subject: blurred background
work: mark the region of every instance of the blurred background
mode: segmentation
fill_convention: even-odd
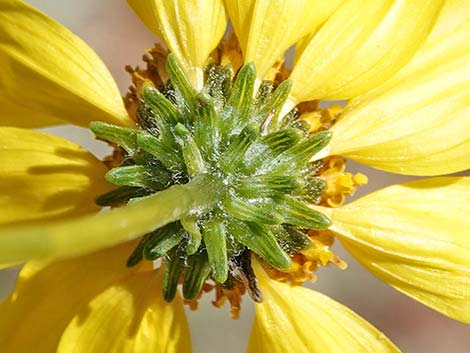
[[[445,317],[399,293],[371,275],[357,263],[337,244],[334,251],[350,265],[344,272],[333,266],[320,269],[317,283],[311,285],[312,288],[330,296],[358,313],[382,331],[406,353],[464,353],[470,351],[470,327]],[[26,0],[32,5],[40,9],[70,29],[88,43],[100,56],[107,65],[117,82],[123,95],[126,91],[130,80],[123,67],[127,64],[136,65],[141,63],[140,59],[146,48],[150,48],[157,39],[139,22],[124,0],[84,0],[80,1],[64,0]],[[188,312],[195,353],[237,353],[245,351],[253,317],[253,308],[249,299],[245,297],[240,320],[231,320],[228,307],[217,309],[210,304],[212,298],[209,294],[201,301],[199,310]],[[48,132],[66,137],[79,144],[101,157],[108,153],[106,146],[94,140],[87,130],[75,127],[47,128]],[[358,191],[355,198],[385,186],[411,179],[380,172],[348,162],[348,171],[365,173],[369,178],[369,184]],[[0,271],[0,298],[5,297],[13,287],[18,269]]]

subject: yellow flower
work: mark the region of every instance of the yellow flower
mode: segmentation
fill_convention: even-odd
[[[470,44],[470,1],[280,0],[273,1],[253,0],[127,0],[144,23],[167,44],[168,51],[157,45],[145,58],[147,69],[129,68],[134,84],[123,102],[114,81],[96,54],[71,32],[20,0],[0,0],[0,189],[0,268],[26,261],[14,292],[0,307],[0,345],[4,352],[191,352],[191,345],[178,284],[182,283],[182,296],[194,307],[200,294],[215,289],[217,306],[229,299],[234,317],[239,313],[240,297],[246,290],[256,303],[256,315],[248,348],[248,352],[395,352],[399,351],[383,334],[344,306],[296,283],[313,278],[315,269],[330,262],[345,266],[330,250],[334,236],[372,273],[405,294],[456,320],[470,323],[470,177],[437,177],[391,186],[341,207],[343,200],[368,178],[344,172],[342,156],[393,173],[421,176],[445,175],[470,168]],[[76,144],[30,129],[65,122],[91,128],[95,135],[115,147],[115,155],[102,162]],[[320,109],[318,100],[347,99],[345,108]],[[292,71],[283,64],[283,55],[290,46],[297,45]],[[229,17],[235,34],[222,40]],[[156,270],[152,261],[163,257],[163,265]],[[123,206],[103,213],[99,206]]]

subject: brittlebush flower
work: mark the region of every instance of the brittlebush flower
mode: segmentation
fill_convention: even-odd
[[[343,156],[383,171],[416,176],[440,176],[470,168],[470,1],[264,0],[128,0],[131,8],[168,47],[155,46],[145,58],[147,68],[128,68],[134,82],[123,102],[111,76],[94,51],[66,29],[20,0],[0,0],[0,206],[0,267],[25,262],[14,293],[0,306],[0,345],[2,352],[191,352],[191,347],[182,298],[193,308],[202,292],[215,291],[217,306],[229,299],[234,317],[238,315],[241,297],[246,290],[256,303],[256,315],[248,347],[248,352],[394,352],[399,351],[382,333],[344,306],[298,283],[314,278],[315,269],[333,262],[344,269],[345,265],[330,249],[335,237],[368,270],[401,292],[456,320],[470,323],[470,177],[437,177],[391,186],[342,206],[343,200],[368,179],[363,175],[346,173]],[[102,162],[74,143],[31,129],[65,123],[91,128],[97,137],[115,147],[114,155]],[[284,52],[296,44],[293,70],[283,64]],[[319,108],[319,100],[347,100],[346,107]],[[235,33],[224,35],[229,18]],[[100,212],[101,206],[111,206],[113,210]]]

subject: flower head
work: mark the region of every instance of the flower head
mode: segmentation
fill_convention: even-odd
[[[335,238],[371,272],[400,291],[457,320],[470,322],[470,244],[467,232],[469,225],[470,179],[465,177],[438,177],[391,186],[343,206],[344,199],[368,180],[365,175],[347,173],[343,156],[389,172],[421,176],[443,175],[469,169],[470,135],[470,84],[468,35],[470,6],[469,0],[432,1],[422,5],[414,1],[336,1],[128,0],[129,4],[146,25],[166,43],[166,49],[157,44],[145,57],[146,68],[128,67],[133,83],[123,101],[104,64],[89,47],[60,25],[19,0],[0,0],[1,123],[3,196],[0,235],[0,267],[26,261],[15,292],[1,305],[0,344],[8,351],[86,351],[187,352],[191,350],[181,297],[194,309],[202,294],[214,291],[216,307],[229,300],[234,318],[239,315],[241,298],[246,291],[256,304],[256,316],[248,348],[249,352],[399,351],[383,334],[347,308],[318,293],[298,285],[314,278],[317,268],[332,263],[344,269],[347,265],[330,250]],[[96,137],[114,147],[114,154],[101,162],[72,142],[29,129],[64,122],[89,127]],[[347,99],[346,107],[320,108],[319,100]],[[297,46],[292,70],[284,64],[283,54],[292,45]],[[229,17],[233,28],[223,39]],[[98,213],[100,208],[109,206],[113,210]]]

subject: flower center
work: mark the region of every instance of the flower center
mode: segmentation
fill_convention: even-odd
[[[135,130],[95,121],[90,127],[97,137],[118,146],[116,150],[119,163],[106,174],[106,179],[120,187],[97,198],[98,205],[115,207],[164,190],[174,185],[197,181],[210,187],[214,202],[208,207],[195,210],[183,218],[145,235],[128,259],[127,266],[134,266],[143,260],[154,261],[162,258],[165,271],[163,291],[166,300],[172,301],[181,282],[183,298],[189,301],[197,299],[202,291],[216,287],[216,305],[228,297],[233,306],[239,306],[240,296],[246,289],[254,301],[263,301],[250,265],[253,253],[271,269],[273,278],[285,279],[282,274],[303,272],[312,273],[315,269],[304,267],[309,258],[311,266],[337,260],[328,249],[332,240],[311,232],[325,230],[329,225],[329,219],[308,205],[321,202],[328,189],[325,179],[319,175],[325,171],[324,161],[314,159],[315,155],[327,145],[330,139],[329,131],[310,133],[308,119],[299,119],[300,112],[296,107],[284,116],[281,112],[290,90],[290,83],[287,79],[278,84],[270,81],[256,82],[255,67],[250,64],[242,66],[236,75],[230,65],[211,64],[206,67],[204,88],[199,92],[194,90],[174,57],[169,55],[166,62],[167,82],[156,86],[156,80],[143,80],[135,92],[135,115],[138,126]]]

